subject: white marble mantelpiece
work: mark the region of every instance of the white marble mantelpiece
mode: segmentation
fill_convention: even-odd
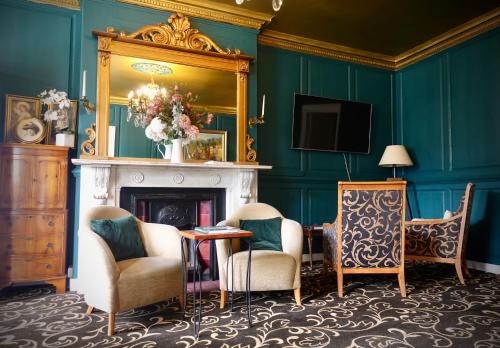
[[[241,205],[250,202],[256,202],[258,197],[257,170],[271,170],[271,166],[252,164],[230,164],[230,162],[214,163],[209,164],[188,162],[184,163],[173,163],[163,160],[118,159],[72,159],[73,164],[81,166],[80,179],[79,218],[83,217],[85,212],[92,207],[100,205],[120,207],[120,192],[122,187],[197,188],[225,188],[226,202],[225,212],[228,217],[233,211]],[[73,280],[71,284],[71,290],[78,290],[77,281]]]

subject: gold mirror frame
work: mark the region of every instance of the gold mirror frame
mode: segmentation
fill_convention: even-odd
[[[224,71],[234,72],[237,86],[236,125],[236,162],[246,162],[247,112],[247,83],[250,63],[254,57],[242,55],[239,50],[231,51],[222,49],[209,37],[192,28],[188,18],[181,14],[173,14],[169,17],[167,25],[163,23],[146,26],[130,34],[115,31],[112,27],[107,28],[106,32],[93,31],[94,36],[98,39],[97,74],[96,144],[95,149],[95,156],[102,158],[108,158],[108,139],[110,92],[110,59],[112,54],[169,62]],[[84,150],[84,156],[90,153]]]

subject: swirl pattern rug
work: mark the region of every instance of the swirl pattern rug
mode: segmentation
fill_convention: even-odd
[[[85,315],[86,305],[82,296],[73,292],[57,295],[50,286],[6,289],[0,294],[0,347],[87,347],[226,347],[412,347],[500,347],[500,275],[473,271],[465,286],[459,284],[452,265],[417,264],[414,268],[408,267],[406,273],[408,297],[401,299],[395,276],[372,276],[362,275],[346,277],[347,291],[343,299],[336,296],[335,274],[321,275],[321,265],[303,268],[302,279],[303,307],[294,304],[292,291],[257,293],[252,294],[253,327],[248,329],[243,301],[235,303],[235,312],[219,309],[219,292],[206,293],[204,298],[202,327],[198,341],[193,336],[193,324],[180,312],[178,302],[171,300],[117,314],[116,334],[111,337],[106,336],[107,314],[97,311],[90,315]],[[186,315],[190,314],[191,306],[189,301]]]

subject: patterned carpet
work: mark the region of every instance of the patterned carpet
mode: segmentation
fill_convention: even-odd
[[[311,269],[303,267],[303,288],[304,306],[294,305],[291,291],[253,294],[253,326],[248,330],[244,306],[238,304],[234,313],[219,309],[219,296],[217,292],[208,293],[204,302],[204,316],[199,339],[192,337],[193,325],[180,313],[177,301],[164,302],[118,314],[116,328],[119,332],[112,337],[106,335],[107,315],[98,311],[89,316],[85,314],[86,306],[81,295],[74,293],[55,295],[51,287],[43,286],[20,289],[5,289],[0,296],[0,347],[149,347],[385,347],[500,347],[500,276],[475,271],[465,286],[459,285],[453,266],[419,264],[406,272],[408,297],[404,299],[400,297],[395,276],[347,276],[345,280],[349,289],[343,299],[337,298],[334,273],[322,278],[320,264]]]

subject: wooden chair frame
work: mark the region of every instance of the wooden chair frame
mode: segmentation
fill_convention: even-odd
[[[406,181],[390,181],[386,182],[338,182],[338,213],[337,218],[334,224],[337,224],[337,257],[335,263],[331,264],[332,268],[337,273],[338,293],[338,297],[343,297],[343,278],[344,274],[397,274],[400,291],[402,297],[406,297],[406,292],[404,272],[404,261],[405,257],[404,252],[405,211],[406,203]],[[348,268],[342,267],[342,199],[344,190],[359,190],[357,189],[372,190],[398,190],[402,191],[402,208],[401,231],[401,265],[398,267],[384,268],[366,267]],[[324,271],[327,270],[329,262],[325,258]]]

